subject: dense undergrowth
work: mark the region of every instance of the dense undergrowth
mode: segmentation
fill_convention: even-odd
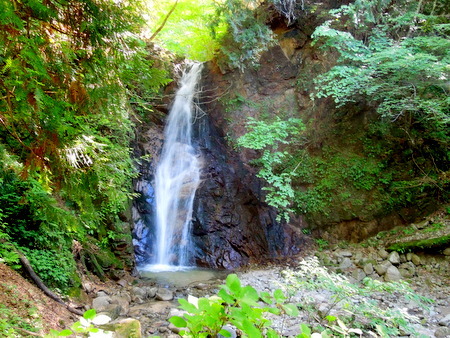
[[[445,16],[446,6],[443,1],[401,1],[395,4],[383,0],[367,2],[358,1],[322,15],[323,24],[316,28],[312,36],[312,46],[322,57],[332,60],[327,67],[303,66],[297,79],[297,91],[308,93],[319,108],[328,99],[326,106],[329,111],[326,118],[310,119],[311,112],[273,111],[267,116],[260,108],[260,103],[243,98],[237,102],[232,94],[222,100],[225,106],[238,111],[244,105],[259,110],[258,117],[264,125],[266,135],[277,131],[280,119],[287,121],[293,117],[306,116],[303,131],[277,141],[277,145],[263,148],[251,141],[253,137],[265,137],[254,127],[251,119],[247,125],[248,134],[237,140],[237,145],[261,151],[261,156],[254,162],[260,169],[259,176],[268,182],[268,189],[279,193],[267,194],[267,202],[285,213],[304,214],[312,225],[321,226],[352,219],[369,221],[398,211],[407,222],[430,212],[441,203],[448,201],[450,160],[449,110],[448,91],[449,61],[448,44],[449,22]],[[297,8],[297,14],[316,10],[306,1],[303,9]],[[281,194],[279,181],[293,193]],[[271,173],[270,178],[266,177],[267,165]],[[293,27],[301,27],[299,20]],[[335,106],[330,106],[330,98]]]
[[[126,210],[131,196],[131,179],[136,175],[134,161],[131,157],[130,143],[133,138],[132,114],[152,111],[148,107],[149,101],[157,95],[160,87],[169,81],[165,70],[154,67],[150,48],[138,36],[144,24],[141,14],[141,3],[115,3],[107,1],[82,1],[60,2],[35,0],[31,1],[2,1],[0,5],[0,69],[1,73],[0,90],[0,219],[0,252],[3,260],[16,266],[18,262],[17,249],[21,250],[29,259],[32,266],[47,285],[65,291],[79,284],[74,257],[78,257],[85,268],[101,275],[104,267],[120,265],[117,261],[108,262],[96,254],[95,244],[101,245],[104,251],[115,251],[114,244],[129,241],[129,231],[124,226],[122,213]]]

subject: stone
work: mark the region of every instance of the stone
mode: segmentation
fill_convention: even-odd
[[[419,256],[415,254],[412,254],[411,256],[411,260],[413,264],[417,266],[421,265],[421,260]]]
[[[130,308],[130,304],[129,300],[127,296],[122,296],[116,295],[118,296],[113,296],[111,297],[112,301],[112,303],[120,305],[121,309],[120,314],[122,316],[126,316],[128,313]]]
[[[123,311],[121,305],[117,304],[110,304],[102,311],[98,313],[101,314],[105,314],[111,318],[113,320],[117,319]]]
[[[114,332],[114,338],[142,338],[141,331],[141,323],[136,319],[130,318],[126,318],[101,326],[102,329]]]
[[[346,257],[342,260],[342,261],[339,266],[340,269],[347,269],[353,266],[353,263],[350,258]]]
[[[393,265],[388,261],[384,261],[374,266],[375,271],[379,274],[377,275],[383,276],[386,272],[389,267]]]
[[[383,248],[384,249],[380,249],[378,252],[378,255],[383,259],[387,259],[389,255],[389,253]]]
[[[110,304],[112,300],[109,296],[99,296],[101,297],[94,298],[92,302],[92,308],[94,308],[97,312],[97,313],[105,311]]]
[[[82,285],[83,289],[88,293],[92,292],[94,291],[94,287],[93,283],[89,282],[83,282]],[[107,295],[105,294],[104,294],[105,296]],[[98,294],[97,296],[99,296]]]
[[[358,282],[360,282],[366,277],[366,273],[361,269],[357,269],[352,272],[352,277]]]
[[[129,286],[127,285],[129,284],[127,280],[123,279],[119,279],[121,280],[117,281],[117,284],[123,287]]]
[[[400,265],[399,268],[400,273],[403,278],[412,278],[416,273],[416,269],[415,265],[411,262],[407,262]]]
[[[338,256],[345,257],[351,257],[353,256],[352,252],[344,250],[343,251],[339,251],[337,254]]]
[[[446,256],[450,256],[450,248],[446,248],[443,252],[444,255]]]
[[[384,276],[385,281],[388,282],[393,282],[398,281],[402,278],[401,277],[400,271],[394,266],[392,265],[388,267]]]
[[[393,251],[389,254],[388,259],[392,264],[399,264],[400,262],[400,257],[398,253],[399,252]]]
[[[446,338],[450,337],[450,328],[448,327],[441,327],[437,329],[434,334],[436,338]]]
[[[430,220],[426,220],[422,221],[418,223],[415,224],[415,227],[418,229],[422,229],[426,227],[427,225],[428,227],[429,221]]]
[[[157,290],[157,288],[155,287],[150,287],[148,286],[143,288],[146,292],[146,297],[149,298],[154,298],[156,294]]]
[[[450,314],[447,315],[443,318],[440,320],[439,321],[439,325],[444,326],[450,327]]]
[[[229,332],[229,333],[228,337],[234,338],[238,337],[236,328],[228,324],[227,324],[221,328],[223,329]],[[224,336],[219,334],[217,337],[220,338],[224,337]]]
[[[406,255],[406,257],[407,261],[411,261],[412,259],[412,253],[410,252],[409,251]]]
[[[400,263],[404,263],[407,262],[406,255],[402,254],[400,256]]]
[[[374,272],[374,268],[372,263],[368,263],[364,265],[363,269],[365,273],[365,274],[369,275],[373,273]]]
[[[173,300],[174,296],[172,291],[168,289],[164,288],[158,288],[156,292],[155,298],[158,300],[163,301],[168,301]]]
[[[146,299],[147,297],[147,292],[145,288],[143,287],[133,287],[131,290],[132,295],[138,297],[142,299]]]

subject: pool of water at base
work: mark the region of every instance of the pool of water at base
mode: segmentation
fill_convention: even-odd
[[[182,266],[162,265],[148,264],[137,267],[141,277],[141,278],[150,280],[160,285],[179,287],[187,287],[202,283],[210,283],[219,279],[221,280],[226,278],[230,271],[216,270],[196,267]]]

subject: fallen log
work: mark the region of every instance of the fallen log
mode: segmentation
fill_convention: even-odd
[[[53,292],[44,284],[40,278],[35,272],[26,256],[18,249],[14,248],[19,256],[20,261],[32,280],[44,293],[46,295],[50,298],[61,304],[69,311],[75,314],[82,316],[83,312],[72,307],[66,303],[57,295]]]

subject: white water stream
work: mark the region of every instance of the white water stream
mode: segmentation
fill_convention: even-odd
[[[165,129],[165,140],[160,161],[157,167],[155,178],[156,217],[156,237],[154,262],[145,269],[156,271],[174,270],[184,266],[192,265],[189,253],[191,252],[190,227],[194,196],[200,180],[201,161],[198,154],[192,145],[192,121],[195,113],[194,100],[197,86],[200,76],[202,64],[193,64],[190,69],[184,72],[169,115]]]

